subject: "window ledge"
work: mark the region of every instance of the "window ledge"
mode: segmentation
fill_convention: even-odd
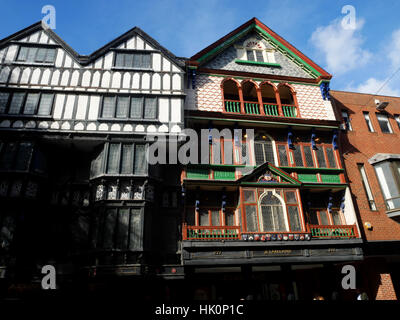
[[[55,63],[47,63],[31,62],[23,62],[15,61],[11,63],[14,65],[31,66],[40,66],[55,67]]]
[[[241,64],[249,64],[258,65],[274,67],[281,67],[281,65],[277,63],[271,63],[263,62],[253,61],[245,60],[235,59],[235,62]]]
[[[157,124],[161,123],[158,118],[152,119],[133,118],[98,118],[97,120],[100,122],[115,122],[132,123],[136,123],[140,122],[147,123],[153,123]]]
[[[8,118],[11,119],[28,119],[45,120],[53,120],[55,119],[51,116],[32,115],[22,114],[0,114],[0,119]]]
[[[118,67],[114,66],[110,69],[112,70],[121,71],[141,71],[154,72],[154,69],[150,68],[136,68],[122,67]]]

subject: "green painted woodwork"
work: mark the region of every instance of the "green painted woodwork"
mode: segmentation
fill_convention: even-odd
[[[225,111],[227,112],[240,113],[240,101],[234,101],[226,100],[225,103]]]
[[[278,105],[272,104],[264,104],[264,111],[267,116],[279,116],[278,107]]]
[[[189,179],[208,179],[209,177],[209,169],[207,168],[197,168],[191,167],[186,169],[186,177]]]
[[[231,170],[216,169],[218,170],[214,170],[214,179],[217,180],[235,180],[235,170],[229,169]]]
[[[234,239],[238,239],[239,235],[237,230],[233,229],[221,230],[203,229],[193,230],[189,229],[187,234],[187,238],[189,239],[202,240],[216,240],[221,239],[225,240]]]
[[[253,114],[258,115],[260,114],[259,105],[258,103],[252,103],[246,102],[244,103],[245,109],[246,114]]]
[[[280,67],[281,65],[277,63],[271,63],[265,62],[253,61],[245,60],[235,59],[235,62],[241,64],[248,64],[259,65],[275,67]]]
[[[282,110],[284,117],[290,117],[292,118],[297,117],[297,111],[296,106],[286,105],[282,105]]]
[[[323,227],[320,228],[316,227],[312,227],[310,231],[311,231],[311,235],[312,237],[331,238],[353,238],[357,236],[354,233],[353,228],[340,228],[335,227],[329,228]]]
[[[340,176],[335,174],[321,174],[321,179],[323,183],[341,183],[340,178]]]
[[[318,182],[317,177],[317,175],[315,174],[302,173],[300,174],[299,172],[298,176],[298,180],[302,181],[303,182]]]

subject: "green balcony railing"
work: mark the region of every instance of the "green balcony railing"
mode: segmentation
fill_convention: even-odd
[[[183,240],[238,240],[240,236],[240,226],[188,226],[187,224],[183,224]]]
[[[230,100],[225,100],[225,111],[228,112],[235,113],[239,113],[241,112],[240,107],[241,104],[240,101]]]
[[[256,102],[244,102],[245,112],[246,114],[250,114],[259,115],[260,113],[259,104]]]
[[[282,110],[284,118],[285,117],[289,117],[293,118],[297,117],[297,111],[296,106],[292,105],[282,105]]]
[[[309,225],[309,229],[313,238],[328,238],[332,239],[337,238],[356,238],[358,237],[358,233],[355,225],[335,225],[331,226],[327,225]]]
[[[278,105],[276,104],[264,104],[264,109],[265,115],[270,116],[279,116],[279,112]]]

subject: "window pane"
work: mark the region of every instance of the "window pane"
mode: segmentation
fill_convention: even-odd
[[[400,197],[400,193],[398,189],[398,182],[393,175],[393,171],[391,169],[391,163],[386,161],[375,165],[376,172],[378,177],[378,180],[381,186],[387,205],[387,209],[394,209],[400,207],[400,200],[396,197]],[[392,199],[396,198],[398,199]]]
[[[35,61],[36,51],[37,53],[37,48],[31,47],[32,48],[28,48],[27,62],[33,62]]]
[[[400,115],[396,115],[395,118],[398,126],[400,129]]]
[[[366,193],[367,197],[370,207],[371,210],[376,210],[376,208],[374,200],[370,186],[368,180],[365,170],[364,165],[360,164],[358,166],[363,183],[364,189]]]
[[[144,118],[147,119],[152,119],[156,118],[156,107],[157,99],[155,98],[146,98],[145,101],[145,111]]]
[[[282,206],[273,206],[273,216],[275,227],[275,231],[286,231],[286,227],[285,225]]]
[[[317,158],[318,163],[318,167],[321,168],[327,168],[324,153],[322,147],[320,147],[316,150],[315,150]]]
[[[341,224],[340,213],[337,211],[332,211],[332,217],[334,225],[341,225],[342,223]]]
[[[122,154],[121,173],[124,174],[132,174],[133,172],[133,146],[129,144],[130,145],[123,145],[122,148]]]
[[[7,170],[12,168],[13,162],[17,151],[18,145],[15,143],[8,143],[3,147],[0,160],[0,167],[1,169],[5,169]]]
[[[19,52],[17,60],[20,61],[26,61],[28,52],[28,48],[26,47],[21,47],[19,51]]]
[[[320,218],[320,224],[323,225],[329,225],[329,221],[328,219],[327,212],[325,211],[321,211],[319,212]]]
[[[116,248],[119,249],[127,249],[128,244],[129,224],[129,209],[125,208],[123,209],[119,209],[118,216],[117,234],[116,241]]]
[[[221,225],[220,220],[220,214],[219,210],[211,210],[212,225],[215,226],[219,226]]]
[[[142,116],[142,110],[143,102],[143,98],[139,97],[132,97],[131,100],[131,104],[130,117],[133,118],[141,118]]]
[[[129,249],[132,250],[136,250],[140,249],[142,245],[141,218],[141,209],[132,209],[131,212],[130,222],[129,243]]]
[[[46,49],[44,48],[38,48],[38,49],[35,61],[38,62],[44,62],[46,55]]]
[[[272,206],[261,206],[262,216],[262,222],[263,226],[262,230],[265,231],[275,231],[273,220],[272,210]]]
[[[255,142],[254,144],[255,152],[255,158],[256,164],[257,166],[263,164],[265,162],[264,158],[264,154],[263,145],[264,144],[260,143]]]
[[[247,50],[247,60],[251,61],[255,61],[255,58],[253,50]]]
[[[288,166],[288,162],[287,155],[286,146],[282,145],[279,145],[278,148],[279,157],[280,161],[280,166]]]
[[[312,154],[311,147],[309,146],[303,146],[303,149],[305,157],[307,167],[314,167],[314,163]]]
[[[263,56],[262,51],[258,50],[254,51],[256,52],[256,57],[258,62],[264,62],[264,60]]]
[[[286,198],[286,202],[290,204],[295,204],[297,203],[296,196],[295,192],[293,191],[287,191],[289,192],[285,192]]]
[[[104,223],[103,247],[106,249],[110,249],[114,248],[114,235],[116,224],[117,213],[116,209],[109,209],[108,211],[107,209],[106,217]]]
[[[298,207],[296,206],[288,206],[288,211],[290,223],[290,227],[291,231],[301,231],[301,226],[299,216]]]
[[[28,142],[23,142],[19,144],[19,146],[17,156],[15,162],[15,169],[18,170],[24,170],[24,171],[28,170],[29,163],[32,152],[32,144]]]
[[[127,68],[133,68],[133,54],[125,54],[125,59],[124,66]]]
[[[135,148],[135,165],[134,169],[135,174],[142,174],[146,173],[147,164],[145,152],[145,145],[136,145]]]
[[[55,57],[56,49],[47,49],[47,53],[46,57],[45,62],[52,63],[55,61]]]
[[[102,117],[108,118],[112,118],[114,117],[115,103],[115,98],[113,97],[104,97],[103,100],[103,104]]]
[[[143,54],[142,57],[142,67],[145,68],[151,68],[151,63],[150,54]]]
[[[101,150],[97,156],[92,162],[91,167],[91,171],[90,176],[93,177],[94,177],[100,174],[102,170],[101,169],[102,165],[103,153],[103,149],[101,149]]]
[[[349,116],[348,115],[347,111],[342,111],[342,117],[344,125],[346,130],[352,131],[352,128]]]
[[[124,67],[124,54],[120,53],[116,53],[115,66],[118,67]]]
[[[247,231],[251,232],[255,232],[258,231],[257,222],[256,206],[245,206],[246,215],[247,225]]]
[[[23,113],[26,114],[34,114],[35,112],[36,106],[39,98],[39,94],[37,93],[28,93],[27,96]]]
[[[125,118],[128,116],[129,102],[129,97],[118,97],[117,106],[116,118]]]
[[[52,106],[53,99],[54,95],[52,94],[42,94],[41,97],[38,111],[38,115],[50,115]]]
[[[368,112],[363,112],[366,123],[368,128],[370,132],[374,132],[374,130],[371,122],[370,117]]]
[[[309,213],[310,224],[313,225],[319,225],[318,217],[317,215],[317,211],[314,211],[314,210]]]
[[[12,97],[11,104],[10,102],[9,114],[19,114],[21,109],[25,93],[14,93]]]
[[[381,114],[377,114],[377,118],[381,129],[383,133],[392,133],[392,131],[387,115]]]
[[[208,209],[200,209],[199,212],[199,225],[202,226],[209,226],[209,216]]]
[[[225,217],[225,225],[229,226],[233,226],[235,225],[234,216],[234,212],[227,209],[226,208]]]
[[[7,92],[0,92],[0,114],[4,114],[6,110],[8,100],[9,96],[9,93]]]
[[[243,195],[244,193],[244,202],[247,203],[254,203],[255,201],[255,192],[251,190],[244,190]]]
[[[107,168],[107,173],[116,174],[114,173],[119,173],[119,169],[120,151],[120,145],[118,144],[110,144],[109,147],[108,161]]]
[[[325,151],[326,149],[327,159],[328,157],[329,167],[331,168],[335,168],[337,167],[335,158],[334,153],[332,148],[326,148]]]
[[[295,161],[295,165],[298,167],[302,167],[304,166],[302,156],[301,147],[299,146],[297,146],[296,149],[293,150],[294,159]]]

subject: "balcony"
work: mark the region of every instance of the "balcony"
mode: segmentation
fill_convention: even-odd
[[[234,240],[257,241],[282,241],[321,239],[354,239],[359,237],[356,225],[335,225],[331,226],[317,225],[307,225],[307,230],[299,232],[241,232],[240,227],[238,226],[189,226],[184,222],[182,230],[182,240],[200,241],[215,240]]]
[[[263,104],[263,108],[260,108],[260,104],[257,102],[245,101],[243,102],[244,112],[241,111],[241,101],[233,100],[228,100],[224,99],[225,112],[232,113],[251,115],[263,115],[275,117],[298,118],[297,106],[293,105],[286,105],[270,104],[272,103],[267,104]]]

